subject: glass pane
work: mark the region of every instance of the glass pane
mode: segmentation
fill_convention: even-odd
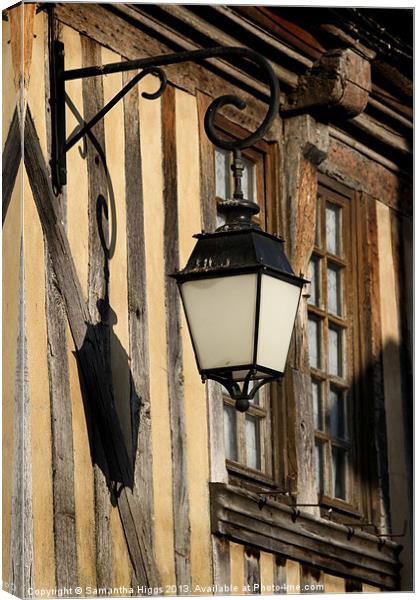
[[[338,498],[345,500],[346,498],[346,475],[347,453],[343,448],[332,447],[332,496]]]
[[[309,345],[309,358],[310,366],[317,368],[321,367],[320,366],[319,338],[319,321],[310,317],[308,321]]]
[[[341,390],[331,387],[329,395],[330,411],[330,432],[332,437],[344,439],[346,436],[346,425],[345,421],[346,417],[345,412],[345,403],[344,394]]]
[[[320,194],[317,194],[316,216],[315,233],[315,245],[319,247],[321,246],[321,225],[320,221],[321,211],[321,198],[322,198]]]
[[[243,157],[244,170],[242,177],[242,188],[244,195],[245,199],[251,200],[257,203],[256,192],[255,164],[249,159]]]
[[[181,286],[182,299],[197,357],[201,369],[224,368],[251,364],[254,350],[254,334],[257,288],[257,274],[246,274],[227,277],[216,277],[205,279],[186,281]]]
[[[315,469],[317,488],[318,493],[323,493],[323,481],[324,477],[323,458],[323,449],[324,447],[322,443],[316,440],[315,445]]]
[[[224,405],[224,429],[225,451],[226,458],[236,461],[238,460],[237,444],[236,429],[236,409],[229,405]]]
[[[230,171],[228,163],[228,158],[229,152],[218,148],[215,148],[215,170],[216,196],[217,196],[223,199],[227,199],[229,195],[229,187]]]
[[[342,311],[341,306],[341,270],[334,267],[329,266],[327,270],[328,301],[328,308],[329,312],[337,315],[341,315]]]
[[[245,429],[246,445],[246,464],[251,468],[259,470],[261,469],[260,432],[260,424],[258,418],[250,415],[246,415],[246,425]]]
[[[323,430],[323,418],[322,395],[322,386],[321,382],[312,380],[312,391],[313,407],[314,427],[319,430]]]
[[[288,353],[301,290],[298,286],[292,285],[285,281],[263,274],[261,278],[261,287],[258,338],[257,359],[258,364],[279,372],[284,372],[287,357]]]
[[[342,366],[342,338],[341,331],[337,329],[330,327],[328,331],[328,372],[332,375],[341,376],[343,371]]]
[[[326,241],[327,251],[331,253],[336,255],[340,255],[340,240],[341,236],[340,225],[340,208],[331,204],[327,203],[326,208]]]
[[[312,257],[309,264],[309,272],[308,277],[311,282],[310,290],[311,294],[308,300],[309,303],[319,307],[320,303],[320,262],[318,258]]]

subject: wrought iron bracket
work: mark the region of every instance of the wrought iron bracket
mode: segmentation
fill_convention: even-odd
[[[155,99],[161,96],[165,90],[167,83],[162,67],[191,61],[198,63],[211,58],[221,58],[229,60],[241,59],[255,64],[263,70],[269,86],[270,93],[269,106],[263,121],[255,131],[244,139],[230,140],[220,137],[215,125],[216,116],[219,110],[227,105],[231,105],[242,111],[246,106],[245,101],[236,94],[228,94],[215,99],[208,108],[205,117],[204,124],[207,135],[212,143],[226,150],[240,150],[253,144],[265,135],[279,111],[279,85],[278,80],[268,60],[257,52],[247,48],[233,47],[218,47],[150,57],[70,70],[65,70],[64,64],[65,56],[64,43],[53,40],[50,47],[51,57],[50,79],[52,124],[52,177],[55,190],[57,194],[67,182],[66,153],[103,118],[112,107],[118,102],[146,75],[152,73],[160,79],[160,88],[152,94],[143,92],[143,98]],[[66,81],[123,72],[140,70],[89,122],[82,125],[66,140],[65,106],[66,100],[65,85]]]

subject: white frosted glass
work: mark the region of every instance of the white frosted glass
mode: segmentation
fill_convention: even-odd
[[[259,470],[261,468],[259,423],[259,419],[248,414],[246,417],[245,437],[246,449],[246,463],[248,467]]]
[[[216,192],[216,196],[223,199],[227,199],[229,192],[229,176],[230,176],[227,163],[227,151],[217,148],[215,150],[215,174]]]
[[[262,366],[281,372],[284,370],[292,334],[296,312],[300,296],[300,288],[285,281],[263,274],[261,284],[260,310],[258,340],[257,363]]]
[[[328,308],[329,312],[337,315],[341,315],[341,306],[340,277],[340,270],[332,267],[328,267],[327,271],[328,303]]]
[[[252,201],[257,202],[256,195],[255,164],[248,159],[244,158],[243,159],[244,170],[242,176],[242,183],[241,181],[242,188],[245,198]]]
[[[315,443],[315,474],[316,478],[317,490],[320,494],[323,490],[323,477],[324,479],[323,470],[323,444],[317,440]]]
[[[231,366],[251,364],[253,356],[257,279],[257,274],[247,274],[234,276],[189,281],[182,284],[181,289],[183,301],[196,351],[198,356],[198,361],[201,369],[225,368]]]
[[[308,327],[309,349],[309,362],[311,367],[318,368],[320,367],[319,346],[319,324],[318,320],[309,318],[308,321]]]
[[[319,430],[323,430],[323,424],[322,401],[322,394],[321,383],[317,381],[312,380],[312,389],[313,409],[314,427]]]
[[[341,331],[330,327],[328,331],[328,342],[329,346],[328,351],[328,362],[329,372],[331,375],[342,376],[342,363],[341,356],[342,358],[341,345]]]
[[[236,461],[238,460],[237,446],[236,431],[236,409],[229,405],[224,405],[224,429],[225,451],[226,458]]]
[[[326,223],[326,240],[328,253],[329,252],[336,255],[340,255],[340,240],[341,236],[340,227],[340,209],[333,205],[327,203],[325,215]]]
[[[309,272],[308,277],[311,283],[310,288],[310,295],[307,302],[311,304],[319,307],[320,299],[320,292],[319,269],[319,259],[312,257],[309,264]]]

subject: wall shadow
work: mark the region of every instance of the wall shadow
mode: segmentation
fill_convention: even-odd
[[[102,297],[96,299],[89,297],[89,305],[92,322],[86,324],[86,331],[83,343],[76,351],[78,369],[88,433],[92,463],[100,469],[106,479],[111,501],[114,505],[123,485],[133,489],[135,464],[140,418],[141,400],[136,391],[129,363],[129,357],[114,329],[118,322],[118,316],[111,306],[109,295],[110,273],[110,262],[115,250],[117,231],[115,196],[104,150],[91,129],[82,139],[78,149],[82,159],[87,159],[90,142],[99,160],[97,163],[103,170],[106,180],[106,198],[100,193],[96,199],[96,231],[102,252],[102,265],[96,281],[101,292]],[[101,378],[94,389],[91,376],[85,374],[92,363],[92,354],[99,348]],[[70,136],[85,125],[85,121],[66,93],[66,103],[79,124]],[[99,396],[98,391],[99,386],[107,390],[107,394]],[[101,404],[105,396],[107,405]]]

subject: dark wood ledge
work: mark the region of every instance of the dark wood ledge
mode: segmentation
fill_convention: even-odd
[[[235,542],[253,546],[262,550],[308,564],[339,576],[356,579],[387,590],[398,589],[400,563],[397,557],[402,547],[394,542],[365,532],[355,531],[349,540],[349,528],[309,514],[301,511],[296,521],[292,521],[293,509],[269,499],[261,511],[258,506],[259,495],[255,493],[223,483],[210,483],[211,521],[212,533],[229,539]]]

